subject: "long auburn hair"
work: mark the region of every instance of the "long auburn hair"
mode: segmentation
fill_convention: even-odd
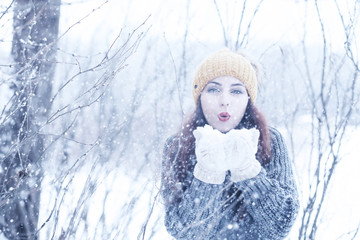
[[[185,122],[176,137],[177,141],[172,144],[169,149],[166,164],[166,177],[163,176],[164,185],[172,191],[173,195],[171,202],[180,200],[182,194],[192,181],[193,176],[192,174],[195,163],[193,160],[195,155],[195,139],[192,132],[198,127],[202,127],[207,123],[201,107],[200,96],[195,110]],[[239,129],[244,128],[248,129],[255,128],[259,130],[260,134],[256,156],[257,160],[263,165],[270,162],[271,153],[270,144],[270,135],[264,115],[260,112],[252,102],[248,100],[248,103],[243,118],[235,129]]]

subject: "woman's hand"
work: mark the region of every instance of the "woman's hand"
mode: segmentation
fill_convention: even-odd
[[[237,182],[254,177],[260,173],[261,167],[260,163],[256,159],[255,155],[258,147],[259,131],[254,128],[252,129],[234,129],[228,132],[225,139],[224,144],[225,151],[226,157],[226,164],[231,173],[231,181]]]
[[[223,141],[224,143],[225,135],[208,125],[203,126],[205,127],[198,127],[193,133],[195,137],[196,141],[196,145],[195,152],[197,160],[194,170],[194,176],[198,179],[204,182],[214,184],[220,184],[224,182],[226,174],[227,169],[227,165],[225,163],[226,156],[225,155]]]
[[[227,170],[230,170],[231,174],[231,180],[237,182],[254,177],[261,171],[261,164],[257,161],[255,156],[258,146],[259,132],[256,128],[250,129],[234,129],[225,134],[224,134],[208,125],[203,126],[205,127],[198,127],[193,133],[196,140],[196,145],[195,152],[197,160],[194,170],[194,176],[198,179],[204,182],[214,184],[220,184],[224,182]]]

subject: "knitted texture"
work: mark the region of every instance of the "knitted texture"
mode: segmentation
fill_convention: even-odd
[[[225,76],[231,76],[236,78],[240,80],[245,86],[247,90],[251,100],[254,104],[257,94],[257,84],[256,73],[250,62],[245,58],[239,54],[232,52],[227,49],[223,49],[211,55],[202,63],[201,63],[196,72],[194,78],[192,91],[195,103],[196,104],[203,88],[207,85],[208,82],[218,77]]]
[[[186,239],[191,240],[202,239],[224,239],[231,240],[240,239],[253,240],[257,239],[266,240],[275,240],[284,239],[289,232],[295,220],[299,206],[297,190],[291,166],[283,139],[279,132],[271,128],[271,161],[262,167],[260,172],[256,177],[235,183],[231,182],[229,172],[223,184],[208,184],[193,177],[192,172],[188,172],[187,184],[183,186],[184,191],[180,201],[168,202],[173,199],[174,191],[163,181],[162,194],[165,204],[165,225],[169,233],[176,239]],[[178,137],[168,139],[165,146],[162,176],[162,180],[167,179],[173,168],[167,168],[174,160],[178,149],[174,150],[173,146],[178,146]],[[190,159],[193,164],[196,159]],[[171,148],[175,153],[169,152]],[[168,158],[169,154],[173,157]]]

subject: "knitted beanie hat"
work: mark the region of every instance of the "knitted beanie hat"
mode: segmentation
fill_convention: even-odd
[[[254,104],[257,94],[257,82],[256,73],[250,62],[246,58],[239,54],[233,52],[228,49],[223,49],[211,55],[202,63],[201,63],[196,72],[193,83],[192,93],[196,104],[203,89],[207,84],[210,81],[218,77],[225,76],[231,76],[236,78],[240,80],[245,86],[247,90],[251,100]]]

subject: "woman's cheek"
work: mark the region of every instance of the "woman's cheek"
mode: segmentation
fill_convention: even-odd
[[[241,121],[241,117],[240,116],[236,116],[235,114],[234,118],[234,122],[237,123],[239,123]]]

